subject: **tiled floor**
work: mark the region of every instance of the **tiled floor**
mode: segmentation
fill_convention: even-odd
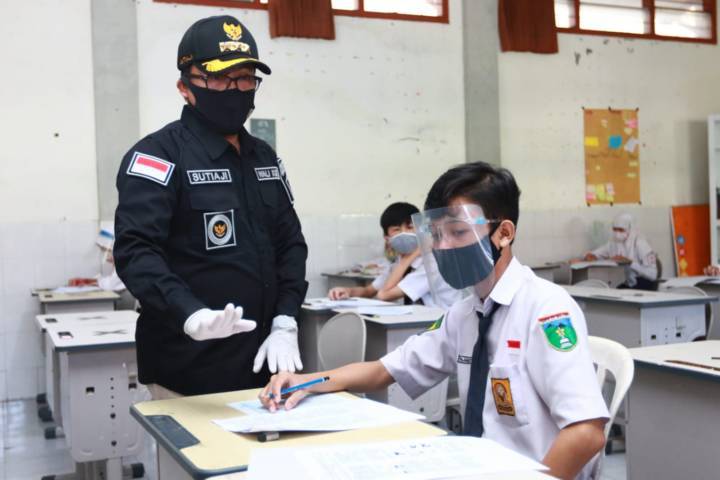
[[[40,422],[37,415],[37,406],[33,400],[0,403],[0,427],[2,431],[0,438],[0,480],[39,480],[43,475],[67,473],[73,471],[74,465],[64,439],[45,440],[43,433],[45,425]],[[614,454],[606,458],[603,469],[602,480],[626,480],[625,454]],[[156,480],[154,470],[154,447],[149,437],[145,443],[144,452],[139,456],[126,459],[125,463],[142,462],[146,468],[146,479]]]

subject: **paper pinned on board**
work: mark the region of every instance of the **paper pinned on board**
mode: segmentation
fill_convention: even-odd
[[[464,477],[474,478],[480,475],[496,473],[548,470],[545,466],[488,439],[462,436],[440,436],[419,439],[303,448],[286,448],[256,449],[252,451],[247,478],[255,480],[266,480],[270,478],[292,478],[298,480],[329,478],[336,480],[423,480]]]
[[[323,394],[308,396],[294,408],[290,410],[281,409],[273,413],[265,409],[258,400],[231,403],[227,405],[246,414],[242,416],[213,420],[215,424],[228,431],[239,433],[274,431],[339,431],[370,428],[392,424],[424,419],[423,416],[393,407],[389,405],[367,399],[356,399],[336,394]]]

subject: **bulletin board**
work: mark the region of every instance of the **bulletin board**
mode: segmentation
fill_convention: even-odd
[[[703,268],[710,264],[710,247],[709,204],[696,205],[676,206],[671,208],[673,240],[677,276],[685,276],[702,275]]]
[[[593,205],[624,203],[640,203],[640,184],[638,110],[622,110],[606,108],[607,109],[584,109],[584,141],[586,184],[586,204]]]

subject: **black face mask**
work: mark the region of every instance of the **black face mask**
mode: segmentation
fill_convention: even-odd
[[[225,136],[239,132],[254,109],[255,90],[243,91],[236,89],[230,89],[223,91],[217,91],[199,87],[188,82],[186,84],[195,97],[196,101],[194,108],[205,121],[210,128]]]
[[[458,290],[478,284],[487,278],[492,272],[502,253],[494,244],[488,235],[479,242],[461,248],[432,250],[433,255],[438,265],[439,272],[445,281],[453,288]]]

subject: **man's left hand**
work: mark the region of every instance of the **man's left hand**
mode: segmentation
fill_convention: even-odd
[[[258,373],[262,367],[263,363],[267,360],[269,370],[273,373],[280,371],[294,372],[297,370],[302,370],[302,364],[299,351],[298,342],[298,329],[297,324],[294,318],[286,315],[279,315],[274,318],[270,334],[265,340],[260,347],[254,361],[253,372]]]

